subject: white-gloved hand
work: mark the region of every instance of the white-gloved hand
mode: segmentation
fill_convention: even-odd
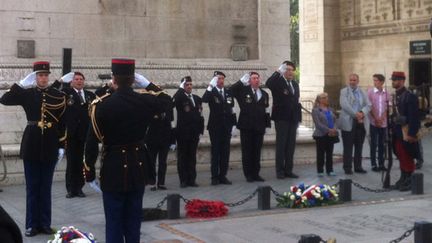
[[[34,86],[35,86],[36,82],[36,72],[31,72],[33,73],[28,74],[25,78],[20,81],[19,84],[22,88],[30,88]]]
[[[147,87],[150,83],[151,82],[147,80],[143,75],[136,73],[135,74],[135,80],[139,87],[142,88],[147,88]]]
[[[216,77],[213,77],[209,84],[209,86],[211,86],[213,88],[217,86],[218,76],[214,76]]]
[[[269,134],[271,130],[271,128],[266,127],[265,130],[265,134]]]
[[[61,148],[59,148],[58,151],[58,157],[57,164],[63,159],[65,151],[65,149]]]
[[[60,81],[64,83],[70,83],[73,79],[75,73],[74,72],[70,72],[61,77]]]
[[[169,148],[171,151],[175,151],[176,147],[176,144],[171,144],[169,147]]]
[[[180,85],[179,88],[184,89],[184,85],[186,81],[186,79],[183,79],[183,80]]]
[[[103,192],[101,190],[99,184],[96,180],[92,180],[94,181],[88,182],[90,187],[96,191],[96,192],[101,193]]]
[[[232,137],[236,137],[237,135],[237,130],[236,126],[233,126],[232,128],[231,135]]]
[[[278,72],[282,74],[286,72],[288,67],[285,63],[279,66],[281,67],[278,68]]]
[[[247,73],[243,75],[240,80],[243,84],[243,85],[247,86],[251,83],[249,82],[250,80],[250,75],[251,74]]]

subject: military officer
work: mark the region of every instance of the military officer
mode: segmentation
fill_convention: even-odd
[[[67,98],[66,102],[67,106],[65,116],[65,120],[67,132],[67,142],[66,157],[67,161],[66,172],[66,187],[67,191],[66,198],[81,197],[86,197],[81,188],[85,185],[83,174],[83,162],[84,148],[90,120],[88,110],[89,105],[95,97],[95,94],[90,91],[84,89],[85,81],[84,75],[80,72],[72,72],[62,77],[60,81],[66,84],[70,83],[70,87],[65,87],[61,90],[66,94]]]
[[[158,97],[163,95],[160,89],[143,77],[136,81],[138,86],[155,92],[136,93],[131,86],[134,81],[135,60],[129,59],[112,59],[112,71],[113,77],[112,81],[116,88],[115,92],[108,94],[96,99],[92,104],[91,109],[92,133],[103,143],[103,155],[101,162],[100,179],[106,223],[106,243],[140,242],[141,211],[145,185],[153,182],[155,178],[150,178],[151,172],[147,151],[144,142],[145,135],[148,125],[153,117],[163,111],[166,102]]]
[[[63,118],[66,107],[66,98],[63,92],[48,86],[50,69],[49,68],[49,62],[43,61],[38,61],[33,64],[33,72],[17,84],[12,85],[11,89],[4,94],[0,99],[0,103],[7,105],[19,105],[23,107],[28,121],[23,134],[20,151],[20,155],[24,162],[24,170],[26,182],[26,230],[25,234],[28,238],[39,233],[52,234],[51,223],[51,189],[54,171],[58,155],[59,146],[66,140]]]
[[[230,150],[230,143],[232,130],[235,129],[236,121],[236,115],[233,110],[234,104],[234,100],[230,90],[225,88],[224,87],[225,74],[219,71],[215,71],[214,76],[209,85],[202,98],[203,102],[208,103],[210,109],[210,113],[207,128],[209,132],[211,144],[211,185],[226,184],[232,184],[232,182],[226,178],[228,169]]]
[[[182,79],[180,87],[173,97],[173,101],[177,112],[177,123],[175,131],[176,135],[178,164],[177,165],[180,182],[180,187],[183,188],[188,186],[197,187],[196,178],[196,155],[200,134],[203,134],[204,128],[204,119],[202,115],[202,101],[199,96],[192,94],[192,80],[190,76],[187,76]]]
[[[242,161],[243,171],[246,178],[247,182],[260,181],[265,181],[259,174],[260,168],[261,149],[263,144],[263,138],[266,127],[270,128],[270,116],[268,112],[269,102],[269,97],[267,92],[260,88],[260,75],[256,72],[251,72],[244,75],[239,81],[232,85],[230,89],[240,106],[240,112],[237,127],[240,131],[241,146],[242,152]]]

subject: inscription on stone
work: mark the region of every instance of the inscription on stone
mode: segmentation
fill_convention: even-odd
[[[17,57],[20,58],[34,58],[35,56],[35,41],[33,40],[17,40]]]
[[[304,26],[313,26],[318,24],[318,16],[317,1],[315,0],[305,0],[304,5],[304,10],[305,8],[304,15]]]

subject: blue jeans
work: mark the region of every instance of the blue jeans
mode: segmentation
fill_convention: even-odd
[[[378,153],[378,163],[379,167],[384,167],[384,153],[385,155],[384,147],[384,143],[386,128],[374,127],[376,126],[370,125],[370,135],[371,139],[370,146],[370,152],[371,164],[372,168],[377,166],[376,159],[377,151]]]
[[[103,200],[106,224],[106,243],[140,243],[141,214],[142,210],[142,203],[144,192],[144,188],[141,190],[126,192],[103,192]]]
[[[26,229],[32,228],[51,227],[51,192],[53,176],[55,168],[56,161],[24,161],[24,170],[26,182]]]

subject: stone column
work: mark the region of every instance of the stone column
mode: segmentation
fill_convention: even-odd
[[[339,91],[341,85],[340,74],[340,40],[339,7],[339,1],[335,0],[304,0],[299,2],[300,28],[300,84],[302,92],[302,98],[312,99],[319,93],[323,91],[328,92],[330,96],[331,102],[337,102]]]
[[[275,70],[284,60],[289,60],[291,52],[290,49],[290,5],[288,0],[258,0],[258,20],[259,42],[259,57],[262,62],[268,66],[271,70]]]

